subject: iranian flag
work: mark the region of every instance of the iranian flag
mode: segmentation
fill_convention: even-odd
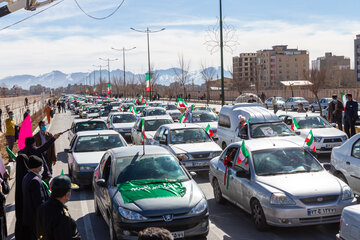
[[[249,124],[252,119],[252,117],[250,117],[247,122],[243,123],[241,126],[243,127],[248,124]]]
[[[133,114],[135,114],[135,111],[133,106],[130,108],[130,112]]]
[[[243,139],[241,146],[237,161],[237,164],[241,164],[244,161],[249,157],[249,154],[245,146],[245,143]],[[245,164],[246,166],[248,162],[246,160]]]
[[[343,93],[341,93],[341,99],[343,103],[344,109],[346,108],[346,104],[347,100],[346,99],[346,95]]]
[[[311,129],[306,139],[305,140],[306,145],[310,147],[313,151],[313,152],[317,152],[316,151],[314,140],[314,137]]]
[[[152,74],[151,73],[149,77],[149,75],[147,72],[146,77],[146,91],[149,92],[150,90],[150,79],[152,78]]]
[[[294,132],[298,129],[300,129],[300,128],[295,118],[293,118],[292,124],[292,128],[291,128]]]
[[[192,112],[193,111],[195,106],[193,105],[191,105],[190,112]]]
[[[111,85],[112,84],[108,83],[107,88],[107,93],[110,94],[111,94],[112,90],[111,89]]]
[[[185,123],[185,122],[187,119],[185,112],[180,118],[179,121],[181,123]]]
[[[141,127],[142,135],[142,139],[145,140],[146,138],[145,132],[144,119],[142,119]]]
[[[93,86],[93,92],[96,93],[96,92],[97,87],[95,86],[97,85]]]
[[[188,103],[187,105],[186,101],[181,98],[178,98],[178,107],[183,108],[188,108]]]
[[[113,123],[113,121],[111,117],[108,123],[108,128],[110,128]]]
[[[123,106],[120,106],[120,112],[123,112],[124,111]]]
[[[206,128],[205,127],[205,131],[210,135],[208,136],[212,137],[214,133],[213,134],[213,130],[210,128],[210,124],[208,124]]]

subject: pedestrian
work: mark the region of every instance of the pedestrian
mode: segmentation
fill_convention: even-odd
[[[50,124],[51,114],[52,108],[51,110],[50,105],[46,105],[45,109],[44,110],[44,111],[46,115],[48,124]]]
[[[58,100],[57,105],[58,113],[61,113],[61,104]]]
[[[300,113],[304,113],[307,111],[303,108],[303,104],[301,103],[298,104],[298,108],[297,112]]]
[[[55,106],[56,103],[56,100],[54,98],[52,103],[54,103],[52,105]],[[51,104],[50,104],[51,105]]]
[[[6,240],[7,238],[7,229],[6,214],[5,205],[6,201],[5,194],[8,194],[10,190],[10,188],[8,182],[9,175],[6,170],[5,174],[4,172],[4,177],[0,172],[0,240]]]
[[[13,149],[15,142],[15,127],[14,113],[11,111],[9,111],[8,116],[9,114],[9,118],[5,120],[6,131],[5,134],[6,139],[8,147],[11,151]],[[10,161],[15,161],[11,158],[10,156]]]
[[[343,103],[337,99],[337,95],[333,95],[332,98],[333,100],[329,103],[328,108],[328,118],[329,122],[334,123],[336,123],[341,131],[343,130],[342,123],[343,114],[344,108]]]
[[[39,147],[43,145],[53,137],[53,135],[47,131],[46,125],[44,121],[40,121],[38,124],[40,131],[34,135],[35,142],[35,146]],[[48,167],[51,174],[52,174],[52,166],[56,164],[56,153],[54,141],[49,147],[43,154]],[[45,179],[46,182],[48,182],[48,179]]]
[[[262,92],[260,96],[260,97],[263,103],[264,101],[265,103],[265,99],[266,97],[264,92]]]
[[[63,114],[65,112],[66,114],[65,102],[64,100],[61,104]]]
[[[25,176],[23,180],[22,187],[24,201],[23,202],[23,230],[28,238],[30,240],[37,240],[36,231],[36,212],[40,205],[48,200],[49,196],[48,188],[42,180],[42,175],[41,175],[44,170],[43,162],[42,159],[36,156],[32,155],[29,159],[28,165],[29,171]]]
[[[149,227],[139,232],[138,236],[138,240],[173,240],[174,238],[169,230],[163,228],[153,227]]]
[[[61,175],[54,178],[51,183],[51,194],[50,198],[47,202],[40,206],[37,212],[36,224],[37,236],[39,239],[48,240],[81,240],[81,237],[78,231],[76,223],[74,219],[72,219],[65,204],[69,201],[71,193],[71,181],[69,177],[64,175]]]
[[[346,94],[346,98],[347,100],[345,104],[344,126],[345,133],[349,136],[347,137],[350,138],[356,134],[355,129],[355,124],[356,120],[358,117],[358,103],[352,99],[352,94]]]
[[[30,109],[28,108],[25,112],[23,116],[24,117],[24,121],[25,119],[29,114],[30,116]]]
[[[276,114],[278,110],[278,108],[276,96],[274,96],[272,100],[272,105],[274,112],[274,114]]]
[[[29,98],[25,97],[25,105],[27,108],[28,104],[28,99]]]
[[[0,107],[0,132],[2,132],[2,110]]]

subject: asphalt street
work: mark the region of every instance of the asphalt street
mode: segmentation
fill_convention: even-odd
[[[334,224],[295,228],[272,228],[266,232],[260,232],[256,230],[251,220],[251,216],[236,206],[229,203],[222,205],[217,204],[214,199],[212,187],[209,182],[207,173],[197,174],[195,179],[207,197],[210,213],[210,231],[207,239],[213,240],[230,239],[242,240],[251,239],[262,239],[273,240],[287,239],[304,240],[315,239],[320,240],[335,239],[335,236],[338,231],[338,224]],[[95,214],[92,189],[85,189],[73,190],[70,200],[67,204],[70,214],[76,221],[83,240],[105,240],[109,239],[109,231],[107,225],[103,219]],[[69,147],[69,142],[67,138],[67,134],[63,134],[56,142],[56,146],[58,161],[54,168],[54,176],[59,175],[63,169],[65,175],[68,171],[67,162],[67,154],[64,153],[64,149]],[[51,133],[57,133],[65,130],[69,128],[75,116],[68,111],[67,113],[56,114],[49,128]],[[6,207],[7,211],[8,229],[9,239],[14,239],[15,213],[14,199],[15,189],[13,187],[7,198]],[[321,162],[329,161],[329,156],[321,156]]]

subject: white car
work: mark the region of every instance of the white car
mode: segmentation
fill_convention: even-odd
[[[360,237],[360,206],[359,204],[357,205],[349,206],[344,208],[342,214],[340,224],[340,229],[339,234],[336,235],[336,239],[339,240],[358,240]]]
[[[305,99],[302,97],[291,97],[283,104],[282,109],[283,110],[292,109],[290,110],[294,111],[298,109],[298,104],[302,103],[305,110],[308,110],[309,108],[309,102]]]
[[[342,145],[343,146],[333,148],[331,156],[331,162],[332,170],[333,174],[341,179],[345,182],[349,184],[349,185],[356,194],[360,195],[360,134],[357,134],[351,138]]]
[[[175,121],[179,120],[181,116],[181,112],[179,110],[176,105],[172,104],[168,104],[165,108],[166,109],[166,113],[170,115],[173,119]]]
[[[297,134],[305,140],[311,129],[313,134],[316,148],[316,153],[322,154],[323,153],[331,153],[332,148],[342,145],[347,139],[347,135],[343,132],[336,128],[328,122],[323,118],[319,116],[309,116],[305,114],[298,114],[293,116],[291,115],[281,115],[280,117],[290,126],[292,126],[294,122],[294,118],[299,128],[294,129]]]
[[[73,124],[72,122],[71,128],[68,132],[68,140],[71,141],[74,137],[77,132],[85,131],[102,130],[108,130],[108,128],[105,122],[106,121],[104,121],[100,119],[74,119]]]
[[[144,108],[143,115],[144,117],[151,116],[166,116],[166,115],[170,116],[165,109],[166,108],[160,107],[149,107],[145,109]]]
[[[204,129],[209,125],[211,130],[213,131],[213,135],[212,137],[216,142],[218,139],[217,135],[218,123],[218,117],[215,113],[208,111],[204,110],[200,110],[198,111],[194,111],[187,115],[188,117],[186,121],[184,122],[188,123],[192,123],[202,127]]]
[[[279,110],[280,109],[283,107],[283,106],[285,102],[285,99],[282,97],[275,97],[276,99],[277,105]],[[271,98],[266,99],[264,103],[267,109],[268,108],[273,108],[272,101],[274,97],[269,97]]]
[[[115,131],[119,132],[122,136],[127,142],[131,142],[131,130],[133,127],[137,119],[132,113],[126,112],[119,112],[115,113],[110,113],[107,120],[108,125],[109,129],[115,130]]]
[[[142,120],[144,120],[145,134],[146,135],[145,144],[149,144],[149,145],[153,143],[153,139],[156,132],[159,127],[165,124],[169,124],[173,123],[173,122],[172,118],[168,115],[167,115],[162,116],[142,117],[141,117],[137,120],[132,129],[131,134],[132,143],[136,145],[138,145],[142,144],[142,125],[141,127]]]
[[[154,144],[162,146],[166,148],[175,155],[176,155],[180,162],[190,171],[205,171],[209,170],[209,163],[211,159],[220,155],[222,150],[210,137],[201,126],[190,124],[185,124],[176,123],[172,124],[161,125],[154,136]]]
[[[87,107],[86,110],[83,111],[82,116],[84,118],[98,118],[100,115],[101,110],[100,107],[96,107],[90,106],[92,107]]]

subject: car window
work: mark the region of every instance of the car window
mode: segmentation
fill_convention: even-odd
[[[205,131],[205,130],[201,128],[198,128],[194,129],[181,129],[171,130],[170,135],[170,144],[175,144],[194,143],[199,143],[208,142],[212,141],[210,137]]]
[[[85,121],[87,122],[82,122],[76,123],[75,131],[77,132],[82,131],[102,130],[106,130],[108,129],[105,123],[105,122],[100,121],[96,121],[90,122],[92,121]]]
[[[131,123],[136,121],[137,119],[134,115],[130,114],[122,114],[120,115],[114,115],[112,119],[113,123]]]
[[[173,105],[167,105],[167,110],[177,110],[177,106]]]
[[[305,129],[322,128],[330,128],[332,127],[326,120],[321,117],[296,117],[295,120],[298,125],[300,129]]]
[[[157,119],[153,120],[146,120],[144,126],[145,124],[145,131],[155,131],[161,126],[165,124],[171,124],[172,122],[171,120],[167,119]]]
[[[154,116],[165,115],[167,114],[165,110],[163,109],[150,109],[148,110],[147,111],[146,117],[147,116]]]
[[[250,131],[252,138],[275,137],[273,136],[293,136],[294,132],[285,124],[281,122],[282,123],[270,123],[254,124],[250,125]]]
[[[112,134],[110,135],[104,135],[84,136],[80,136],[77,141],[75,147],[74,151],[77,152],[84,152],[101,151],[105,151],[112,148],[120,147],[125,146],[125,143],[123,142],[118,134]]]
[[[100,109],[98,108],[88,108],[87,112],[90,113],[96,113],[100,112]]]
[[[159,141],[161,136],[162,136],[164,129],[165,128],[159,128],[155,134],[154,136],[154,140],[155,140]]]
[[[218,117],[213,113],[205,112],[201,113],[193,113],[192,116],[191,121],[192,119],[192,123],[203,122],[216,122],[218,121]]]
[[[221,160],[225,166],[233,166],[235,159],[236,156],[239,148],[236,146],[234,147],[228,147],[223,153],[221,157]]]
[[[360,140],[357,140],[354,144],[352,148],[352,156],[356,158],[360,159]]]
[[[221,114],[219,116],[218,125],[225,128],[231,128],[231,124],[230,119],[228,116]]]

